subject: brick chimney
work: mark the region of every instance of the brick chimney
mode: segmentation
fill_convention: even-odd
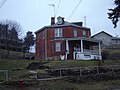
[[[51,25],[55,24],[55,17],[51,17]]]

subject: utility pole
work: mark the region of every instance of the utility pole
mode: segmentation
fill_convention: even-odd
[[[56,17],[55,12],[55,4],[48,4],[48,5],[53,7],[54,9],[54,17]]]

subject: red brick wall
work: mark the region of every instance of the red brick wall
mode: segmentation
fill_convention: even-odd
[[[45,53],[44,55],[45,51],[44,52],[45,48],[44,45],[45,47],[45,33],[44,35],[45,31],[46,30],[43,30],[41,31],[40,32],[36,34],[36,57],[37,59],[41,58],[39,59],[45,58]]]
[[[50,28],[52,27],[48,28],[47,29],[47,31],[45,31],[46,29],[43,30],[37,33],[36,36],[36,58],[43,59],[41,58],[45,58],[45,45],[47,45],[47,56],[50,57],[55,56],[59,56],[66,53],[64,52],[66,51],[58,52],[54,52],[52,51],[52,47],[53,43],[58,42],[62,42],[60,43],[64,42],[62,40],[54,41],[54,29],[56,28]],[[88,35],[85,37],[89,38],[91,34],[90,32],[90,28],[88,31],[88,29],[84,29],[76,27],[67,26],[67,28],[66,26],[62,27],[63,37],[64,38],[73,38],[74,36],[74,30],[77,30],[78,32],[78,37],[82,37],[83,35],[83,30],[86,31],[86,35]],[[45,39],[47,36],[47,40],[46,38],[47,41],[45,43]],[[58,28],[62,28],[60,27],[55,27]],[[44,49],[44,54],[43,51],[43,47]],[[71,51],[73,51],[72,48]],[[62,47],[62,44],[61,45]]]

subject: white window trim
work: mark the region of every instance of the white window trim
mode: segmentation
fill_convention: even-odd
[[[62,29],[63,28],[56,28],[54,31],[54,36],[57,37],[62,37],[63,36]]]
[[[86,37],[86,31],[83,31],[83,37]]]
[[[77,37],[78,33],[77,30],[74,30],[74,37]]]
[[[56,52],[60,52],[61,50],[61,43],[60,42],[56,42],[55,45],[55,50]]]

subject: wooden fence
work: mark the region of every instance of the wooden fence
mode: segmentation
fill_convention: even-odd
[[[49,74],[53,75],[54,77],[56,75],[60,77],[67,76],[72,76],[70,75],[75,76],[78,75],[76,76],[80,75],[78,76],[89,75],[102,74],[102,73],[107,74],[107,73],[110,74],[114,74],[112,75],[116,74],[120,74],[120,65],[115,65],[111,66],[96,66],[82,67],[67,68],[61,68],[49,69],[47,70]]]
[[[5,73],[5,80],[8,81],[8,70],[0,70],[0,73]]]

